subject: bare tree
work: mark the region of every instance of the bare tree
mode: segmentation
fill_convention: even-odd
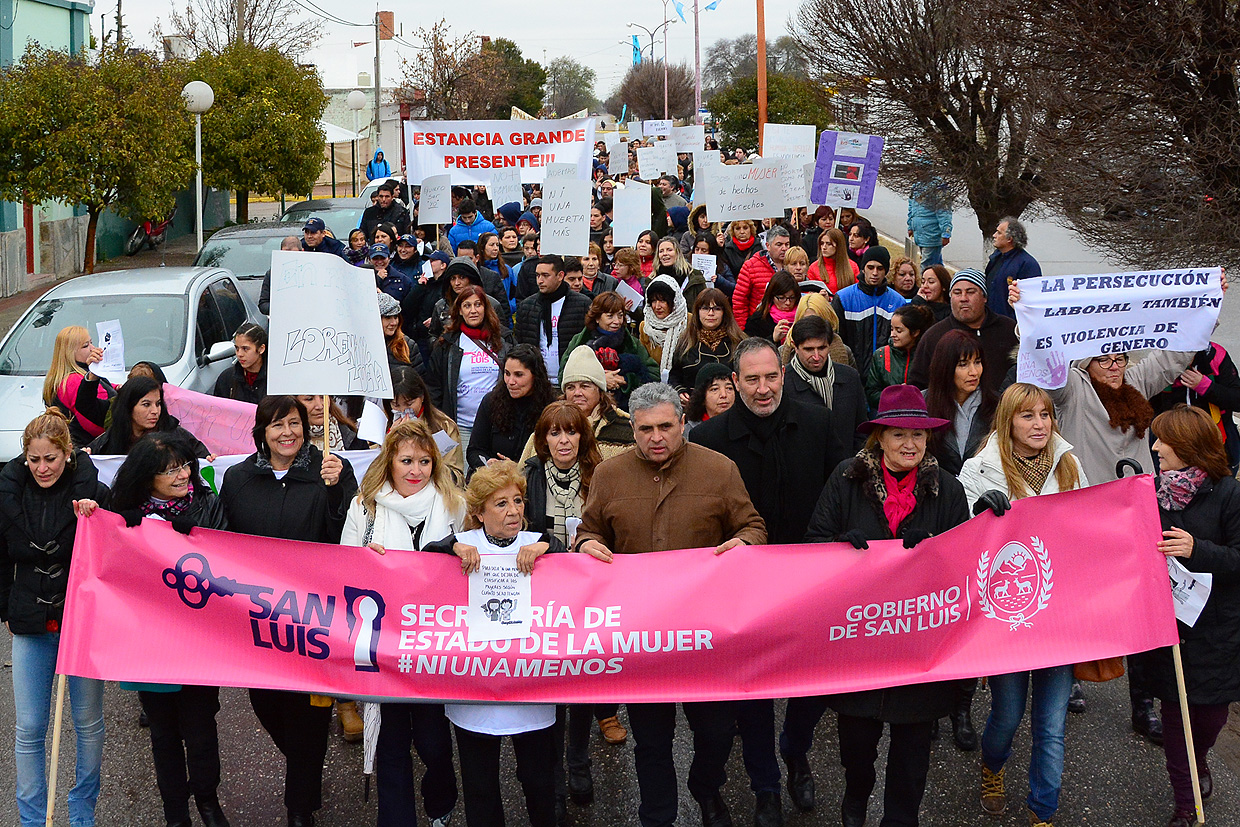
[[[756,48],[757,38],[755,34],[746,34],[733,38],[722,38],[707,48],[702,67],[704,98],[708,99],[716,93],[731,85],[737,79],[756,76],[757,70]],[[767,71],[799,78],[809,77],[809,69],[804,53],[795,39],[789,35],[784,35],[773,41],[767,41]]]
[[[835,120],[847,128],[886,136],[882,171],[887,182],[906,189],[937,177],[947,184],[952,196],[966,196],[985,238],[1004,215],[1018,216],[1046,198],[1045,159],[1066,150],[1062,128],[1074,115],[1069,102],[1059,94],[1060,80],[1045,67],[1037,50],[1019,36],[1026,30],[1007,31],[1004,24],[958,0],[806,0],[794,20],[791,33],[801,47],[817,80],[835,90]]]
[[[570,57],[561,57],[552,60],[546,68],[545,99],[548,110],[560,117],[565,117],[585,108],[589,108],[597,102],[593,92],[597,76],[595,71]]]
[[[644,61],[631,67],[619,86],[616,95],[621,104],[627,105],[630,113],[647,118],[662,118],[664,110],[664,71],[662,62]],[[689,116],[694,113],[694,78],[692,70],[685,64],[668,64],[668,116],[673,118]]]
[[[303,8],[294,0],[244,0],[242,33],[244,41],[261,49],[274,46],[282,53],[294,58],[309,50],[323,35],[323,25],[318,19],[308,20],[303,17]],[[168,20],[168,30],[164,31],[162,23],[157,20],[153,33],[157,40],[166,35],[179,35],[186,39],[194,56],[205,52],[217,54],[236,39],[237,27],[236,0],[188,0],[182,10],[173,9]]]
[[[397,101],[416,102],[425,108],[426,119],[464,119],[484,117],[509,96],[509,75],[504,66],[502,57],[494,50],[480,48],[480,38],[471,32],[462,36],[454,36],[445,21],[441,19],[428,30],[422,28],[412,35],[413,40],[422,44],[414,60],[404,62],[401,84],[392,92]]]
[[[1240,10],[1236,2],[1168,3],[1133,0],[1049,0],[1035,4],[998,0],[995,17],[1028,33],[1030,47],[1042,53],[1045,66],[1057,76],[1056,92],[1079,111],[1064,134],[1074,151],[1048,158],[1046,177],[1057,207],[1076,231],[1120,260],[1130,264],[1195,266],[1240,262]]]

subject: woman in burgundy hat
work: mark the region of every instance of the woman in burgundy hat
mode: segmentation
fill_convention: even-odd
[[[969,516],[964,487],[926,451],[930,432],[950,426],[947,420],[930,417],[920,391],[904,383],[883,388],[875,417],[857,428],[869,438],[856,456],[841,463],[830,476],[810,520],[805,542],[849,542],[856,550],[872,554],[866,541],[901,539],[906,549],[966,521]],[[838,712],[838,734],[846,784],[842,807],[843,827],[860,827],[865,821],[868,802],[875,783],[876,749],[886,723],[891,734],[884,795],[884,823],[915,825],[928,774],[932,723],[952,712],[956,695],[955,681],[918,684],[814,698],[793,699],[789,703],[780,746],[789,770],[788,784],[795,806],[805,811],[813,806],[813,783],[806,757],[817,721],[828,706]]]

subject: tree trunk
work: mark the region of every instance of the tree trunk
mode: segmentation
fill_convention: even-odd
[[[87,274],[93,273],[96,261],[95,257],[97,225],[101,209],[95,206],[88,206],[88,224],[85,245],[83,271]]]
[[[245,224],[249,222],[248,207],[248,202],[249,190],[236,190],[236,224]]]

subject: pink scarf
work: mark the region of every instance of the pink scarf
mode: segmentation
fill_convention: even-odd
[[[772,319],[777,325],[780,321],[795,322],[796,310],[782,310],[772,305],[769,312]]]
[[[898,529],[903,520],[911,514],[916,505],[914,490],[918,471],[915,468],[898,481],[890,472],[881,460],[884,484],[887,494],[883,504],[883,510],[893,537],[898,536]]]

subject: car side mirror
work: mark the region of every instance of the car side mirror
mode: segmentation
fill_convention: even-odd
[[[201,357],[199,361],[200,365],[210,364],[235,356],[235,344],[231,341],[222,341],[214,344],[205,355]]]

